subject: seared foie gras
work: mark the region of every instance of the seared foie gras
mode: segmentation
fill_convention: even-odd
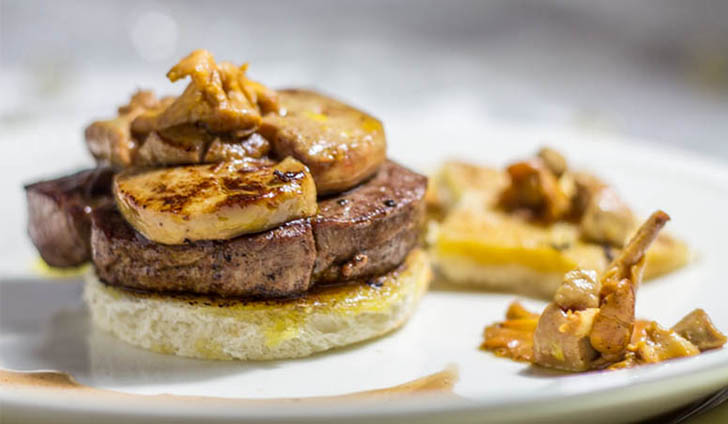
[[[295,159],[289,158],[273,166],[253,167],[243,161],[148,170],[132,170],[123,172],[114,178],[113,190],[117,205],[126,220],[148,239],[165,244],[180,244],[186,241],[230,239],[239,235],[263,231],[292,220],[314,215],[317,209],[315,184],[307,168]]]
[[[281,90],[279,92],[281,112],[265,115],[259,132],[273,144],[273,150],[282,156],[294,156],[310,168],[320,194],[330,194],[347,190],[374,174],[386,157],[386,141],[382,123],[377,119],[353,107],[336,100],[311,91],[303,90]]]

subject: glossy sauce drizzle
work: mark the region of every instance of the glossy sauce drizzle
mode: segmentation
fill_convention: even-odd
[[[458,372],[455,366],[450,366],[442,371],[432,374],[398,385],[386,388],[351,393],[340,395],[297,398],[275,398],[259,399],[172,395],[168,394],[152,395],[138,395],[96,388],[80,384],[70,374],[59,372],[23,372],[0,369],[0,385],[7,388],[33,390],[59,390],[79,394],[117,398],[158,400],[163,399],[188,401],[192,400],[204,402],[225,403],[247,403],[251,404],[293,402],[297,403],[306,402],[376,398],[394,398],[414,394],[439,393],[452,395],[454,386],[458,379]]]

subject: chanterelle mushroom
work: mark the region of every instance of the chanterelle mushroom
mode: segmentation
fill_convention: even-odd
[[[641,282],[645,261],[645,253],[659,232],[670,218],[664,211],[657,211],[650,216],[633,237],[617,258],[615,258],[601,278],[602,285],[600,295],[600,309],[595,319],[590,338],[591,343],[595,350],[599,351],[606,360],[620,360],[631,338],[635,317],[635,292]]]
[[[500,203],[507,210],[529,210],[537,218],[547,222],[557,221],[565,216],[570,211],[570,198],[561,185],[557,177],[540,158],[529,160],[512,164],[506,169],[510,179],[510,185],[501,193]]]
[[[261,123],[261,113],[277,110],[277,98],[275,92],[249,79],[245,75],[248,65],[236,66],[228,62],[216,63],[212,55],[205,50],[196,50],[183,59],[168,72],[167,77],[173,82],[188,76],[192,80],[181,96],[180,96],[155,119],[155,130],[163,129],[183,124],[204,124],[211,132],[243,131],[253,133]]]
[[[699,354],[702,350],[720,347],[726,343],[726,337],[714,327],[706,313],[700,309],[693,311],[671,329],[664,328],[654,321],[635,321],[635,294],[642,278],[646,252],[670,217],[665,212],[657,211],[650,216],[598,280],[594,272],[578,270],[567,273],[551,304],[542,313],[530,339],[527,325],[517,325],[515,320],[508,316],[506,321],[486,328],[484,347],[515,359],[527,359],[538,365],[570,371],[583,371],[591,369],[615,369]],[[525,350],[530,341],[534,347],[531,355]],[[519,327],[518,333],[509,329]],[[516,351],[511,345],[520,347]]]
[[[88,126],[85,131],[85,136],[89,150],[100,163],[110,165],[117,168],[127,167],[133,163],[136,152],[140,144],[140,140],[135,139],[129,125],[140,116],[149,113],[157,113],[169,104],[169,99],[159,99],[150,91],[138,91],[132,97],[128,104],[118,108],[119,116],[113,119],[97,121]]]
[[[688,340],[702,351],[723,346],[728,339],[713,324],[707,313],[702,309],[698,308],[688,314],[672,327],[673,331]]]
[[[537,155],[543,162],[550,171],[558,177],[562,176],[568,169],[567,162],[563,155],[556,150],[552,148],[548,147],[542,147],[539,151]]]
[[[586,173],[570,171],[566,159],[557,151],[548,147],[542,147],[535,158],[512,164],[506,169],[511,183],[501,192],[500,205],[508,211],[526,211],[528,216],[547,223],[563,220],[578,223],[581,235],[587,241],[622,247],[627,237],[636,227],[633,213],[612,188],[594,176]]]
[[[605,186],[590,192],[580,223],[580,230],[583,237],[591,241],[610,244],[621,248],[629,234],[634,229],[635,223],[634,216],[631,210],[621,199],[612,188]]]
[[[601,288],[601,284],[597,276],[595,271],[577,269],[566,274],[563,281],[557,290],[554,296],[554,302],[561,308],[565,310],[580,310],[599,307],[600,300],[599,295]]]

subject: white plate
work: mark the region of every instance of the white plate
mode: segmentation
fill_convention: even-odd
[[[3,416],[40,416],[74,421],[122,418],[166,418],[175,422],[268,422],[287,421],[338,422],[423,420],[432,422],[499,421],[524,422],[566,421],[579,418],[597,422],[632,420],[677,407],[728,384],[728,349],[715,351],[693,358],[622,371],[564,376],[535,371],[525,365],[498,358],[477,349],[485,325],[501,318],[513,296],[504,294],[434,291],[427,294],[414,318],[400,331],[371,342],[301,360],[265,362],[225,362],[193,360],[155,354],[136,349],[90,328],[80,298],[80,282],[45,281],[32,274],[29,267],[36,257],[24,233],[24,201],[20,183],[86,162],[81,142],[70,146],[66,138],[78,139],[77,123],[47,122],[32,127],[20,126],[3,130],[2,139],[12,139],[9,156],[17,159],[17,167],[6,169],[0,184],[14,201],[4,205],[6,220],[0,243],[3,269],[0,287],[0,367],[18,370],[57,370],[71,373],[81,384],[136,394],[170,394],[246,398],[326,396],[392,386],[444,369],[453,363],[461,374],[454,390],[459,397],[418,397],[389,402],[337,401],[324,406],[305,402],[275,406],[228,402],[211,409],[191,401],[168,400],[150,403],[148,398],[107,399],[76,394],[40,393],[32,396],[0,386]],[[644,286],[639,295],[637,314],[670,325],[696,306],[708,310],[719,328],[728,330],[726,273],[728,229],[724,218],[728,205],[728,171],[724,164],[662,147],[604,135],[556,128],[533,128],[459,121],[454,117],[441,120],[402,120],[388,129],[392,156],[420,170],[427,170],[444,157],[459,157],[497,165],[528,155],[545,141],[565,152],[576,167],[589,169],[614,183],[630,204],[644,215],[659,207],[673,216],[668,229],[686,239],[698,252],[698,259],[687,268]],[[542,302],[526,301],[532,307],[542,307]]]

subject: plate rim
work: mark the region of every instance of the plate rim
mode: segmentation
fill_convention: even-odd
[[[474,417],[500,415],[506,417],[508,410],[523,411],[539,406],[548,411],[548,406],[568,402],[572,405],[585,404],[601,398],[600,406],[619,405],[628,399],[630,403],[688,392],[707,392],[728,385],[728,354],[724,351],[718,354],[710,352],[697,358],[690,358],[625,370],[611,372],[602,380],[639,380],[608,387],[591,388],[583,393],[555,393],[544,396],[532,396],[519,399],[494,397],[457,399],[440,397],[428,398],[426,403],[421,398],[400,400],[377,404],[377,408],[360,408],[369,401],[339,400],[323,409],[318,406],[304,403],[296,404],[285,403],[278,407],[269,402],[266,406],[238,405],[224,405],[213,412],[196,409],[194,404],[180,402],[173,408],[157,409],[148,401],[99,402],[89,405],[85,397],[77,396],[70,400],[52,391],[46,393],[38,392],[32,397],[24,397],[21,390],[0,386],[0,405],[37,408],[44,407],[69,412],[89,412],[95,409],[108,415],[129,416],[129,407],[134,406],[134,415],[168,417],[200,418],[230,420],[274,420],[295,418],[340,420],[354,417],[370,419],[381,418],[395,418],[420,414],[463,414]],[[728,192],[728,167],[724,161],[696,152],[671,146],[663,146],[657,142],[619,134],[590,130],[539,125],[511,125],[500,123],[497,128],[509,132],[520,133],[520,137],[533,137],[534,131],[552,137],[563,135],[571,139],[587,136],[583,143],[609,149],[627,150],[638,157],[659,155],[659,160],[714,185],[722,191]],[[583,375],[563,376],[567,379],[590,378],[593,373]],[[108,408],[113,403],[118,409]],[[465,134],[469,129],[460,129]]]

